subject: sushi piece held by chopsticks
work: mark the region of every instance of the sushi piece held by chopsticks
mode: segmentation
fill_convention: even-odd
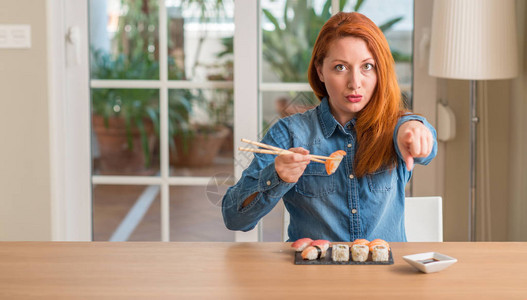
[[[337,169],[346,153],[345,151],[341,150],[337,150],[329,156],[314,155],[310,154],[311,160],[317,162],[325,164],[327,174],[330,175],[334,173]],[[239,147],[238,150],[243,151],[258,153],[271,154],[277,155],[290,154],[294,152],[276,147],[269,145],[244,139],[242,141],[265,149],[258,149]]]
[[[329,157],[333,159],[330,159],[326,160],[325,165],[327,174],[329,175],[334,173],[337,169],[346,153],[346,152],[342,150],[338,150],[334,152]]]

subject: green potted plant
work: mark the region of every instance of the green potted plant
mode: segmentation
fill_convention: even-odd
[[[153,89],[133,89],[97,88],[92,90],[92,127],[97,148],[94,154],[96,170],[103,174],[151,174],[156,171],[153,162],[157,157],[154,151],[159,135],[159,101],[158,91]],[[159,79],[159,71],[158,54],[156,49],[157,41],[157,1],[146,1],[122,0],[121,4],[126,14],[119,17],[117,32],[112,40],[111,47],[117,54],[99,49],[91,49],[91,75],[92,79],[111,80],[136,80]]]
[[[227,149],[233,144],[232,137],[233,93],[232,89],[224,89],[202,90],[174,90],[169,93],[169,119],[170,145],[170,163],[178,167],[204,167],[212,164],[215,158],[225,144]],[[233,38],[222,38],[223,50],[215,55],[219,62],[212,65],[203,65],[200,61],[200,54],[207,35],[205,30],[199,39],[196,49],[195,61],[191,65],[191,74],[196,74],[196,67],[206,67],[208,75],[206,79],[214,81],[233,81]],[[182,0],[182,7],[188,8],[192,7],[197,8],[200,21],[205,23],[220,16],[224,8],[221,0],[212,1],[192,0]]]
[[[226,139],[232,131],[233,90],[212,89],[214,90],[180,90],[172,91],[169,96],[169,131],[172,137],[170,159],[171,163],[176,166],[201,167],[211,165],[224,144],[230,142]],[[225,67],[223,71],[209,75],[209,80],[232,80],[232,60],[221,65],[220,70]]]
[[[331,16],[331,0],[326,0],[322,9],[318,14],[312,5],[308,5],[308,0],[286,0],[284,4],[284,11],[281,21],[267,9],[263,9],[263,13],[266,19],[274,25],[273,30],[263,30],[262,56],[282,82],[307,82],[307,71],[313,47],[321,27]],[[307,96],[301,97],[301,101],[291,102],[292,94],[289,98],[282,97],[277,100],[277,107],[281,116],[304,111],[318,104],[318,102],[314,96]],[[406,62],[411,60],[411,56],[392,50],[392,54],[397,62]],[[379,26],[385,32],[402,19],[402,17],[396,17]],[[352,10],[359,11],[365,1],[358,0]],[[339,7],[343,8],[348,0],[340,0]],[[295,14],[287,14],[291,9]]]
[[[129,170],[135,173],[151,170],[152,163],[156,157],[153,149],[159,136],[159,98],[157,90],[131,89],[94,89],[92,93],[94,130],[100,150],[99,169],[102,173]],[[113,49],[117,49],[120,54],[116,56],[100,51],[92,51],[92,78],[103,79],[134,79],[138,80],[159,79],[157,24],[158,24],[157,1],[149,0],[122,0],[121,3],[126,14],[120,17],[117,31],[113,41]],[[212,159],[205,159],[201,149],[215,150],[216,139],[221,146],[225,138],[226,129],[223,123],[221,110],[228,110],[232,105],[232,91],[224,105],[217,105],[218,101],[214,97],[225,94],[225,91],[212,92],[179,89],[169,91],[169,136],[171,155],[171,162],[180,164],[201,165],[209,164],[216,154],[211,154]],[[202,21],[207,21],[211,16],[207,11],[213,8],[217,13],[223,8],[221,0],[216,1],[184,0],[181,5],[188,8],[193,6],[199,9]],[[169,79],[186,80],[184,57],[169,57]],[[175,16],[174,22],[175,35],[184,35],[182,16]],[[194,112],[206,112],[208,122],[197,122]],[[200,38],[195,62],[192,66],[192,74],[199,63],[198,58],[204,38]],[[109,142],[107,137],[116,135],[117,129],[121,129],[119,141]],[[195,152],[202,156],[196,160],[185,156]],[[169,49],[181,47],[170,40]],[[134,167],[136,161],[142,167]],[[121,161],[125,164],[116,166]]]
[[[112,173],[127,174],[131,173],[146,174],[154,173],[155,169],[152,164],[154,156],[154,150],[159,134],[159,120],[158,91],[149,89],[110,89],[92,89],[92,126],[98,147],[99,156],[97,169],[103,174]],[[94,51],[92,62],[97,65],[93,69],[92,76],[99,76],[106,79],[127,79],[134,74],[146,74],[153,73],[157,67],[155,63],[141,56],[134,57],[128,61],[121,55],[113,59],[110,54],[99,51]],[[136,64],[135,73],[129,71],[129,64]]]

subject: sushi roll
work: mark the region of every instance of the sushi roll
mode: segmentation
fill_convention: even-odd
[[[352,246],[352,260],[358,262],[364,262],[368,259],[369,251],[369,247],[365,245],[361,245],[357,244]]]
[[[368,245],[370,249],[370,251],[373,251],[373,248],[378,245],[382,245],[386,247],[389,251],[390,248],[389,243],[381,239],[373,239]]]
[[[373,247],[372,256],[372,260],[376,262],[388,261],[389,259],[389,251],[387,247],[383,245],[377,245]]]
[[[293,247],[297,252],[299,251],[303,251],[306,247],[310,246],[313,241],[312,239],[308,238],[303,238],[299,239],[293,243],[292,243],[291,247]]]
[[[358,245],[366,245],[368,246],[370,242],[366,239],[357,239],[353,241],[351,246]]]
[[[310,246],[318,246],[326,252],[330,245],[330,242],[327,240],[316,240],[311,242]]]
[[[326,255],[326,250],[325,250],[318,246],[309,246],[302,251],[301,255],[304,260],[315,260],[320,258],[324,258]]]
[[[348,245],[341,244],[337,244],[332,246],[332,260],[335,261],[349,261],[350,250]]]

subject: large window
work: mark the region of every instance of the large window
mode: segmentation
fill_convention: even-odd
[[[260,91],[262,91],[262,124],[263,131],[278,118],[307,109],[318,103],[307,82],[307,70],[313,47],[320,28],[336,9],[331,7],[333,1],[329,0],[277,0],[261,1],[262,14],[261,23],[262,46],[261,50],[261,76]],[[389,42],[396,64],[396,70],[401,88],[408,105],[411,107],[412,89],[412,73],[413,1],[368,0],[362,1],[349,0],[340,2],[339,10],[348,12],[357,11],[364,14],[374,21],[383,31]]]

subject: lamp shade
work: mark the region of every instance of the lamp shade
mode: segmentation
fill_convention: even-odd
[[[515,77],[519,73],[516,23],[515,0],[434,0],[432,26],[429,73],[433,76],[446,78],[476,80],[506,79]]]

